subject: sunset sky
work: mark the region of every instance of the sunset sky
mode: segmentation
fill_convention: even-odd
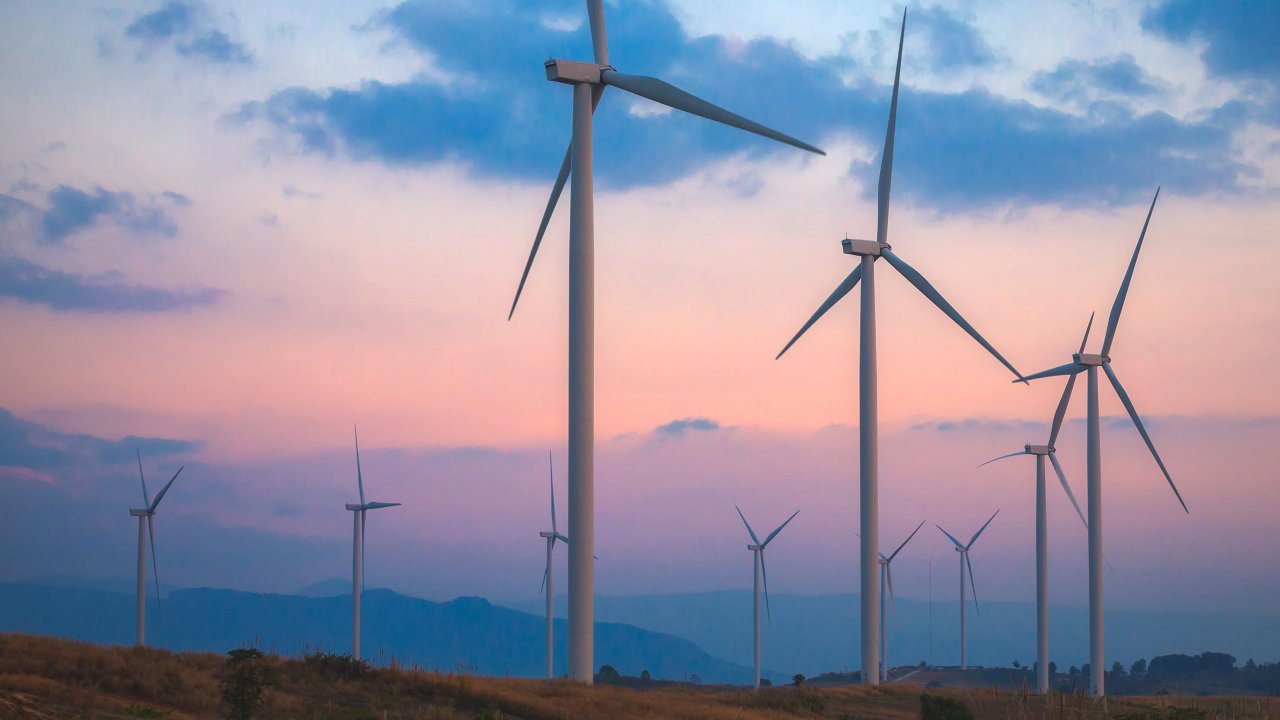
[[[153,489],[184,463],[187,467],[156,519],[163,581],[279,592],[350,573],[350,516],[341,505],[356,498],[351,425],[359,423],[369,497],[405,503],[369,516],[368,583],[426,596],[533,597],[541,576],[549,449],[555,457],[560,508],[566,507],[567,201],[558,210],[513,320],[506,315],[569,134],[570,90],[544,80],[543,60],[591,56],[582,2],[91,2],[16,0],[0,7],[0,331],[0,582],[56,575],[130,576],[135,533],[127,509],[142,502],[132,455],[139,447]],[[1112,393],[1102,393],[1108,596],[1113,605],[1276,613],[1280,492],[1280,68],[1278,4],[1156,1],[1045,4],[938,3],[908,7],[889,241],[1025,374],[1067,362],[1092,311],[1104,322],[1154,192],[1163,186],[1111,356],[1192,512],[1184,514]],[[618,594],[747,587],[751,566],[734,503],[761,527],[801,514],[771,549],[772,590],[817,593],[856,589],[857,296],[848,297],[779,361],[774,355],[853,266],[838,240],[875,235],[875,185],[902,4],[835,2],[720,2],[605,2],[612,62],[620,71],[653,75],[826,149],[820,158],[611,91],[596,116],[597,591]],[[882,540],[895,543],[923,518],[968,535],[997,507],[1003,510],[973,554],[981,590],[987,598],[1033,598],[1033,462],[1016,459],[977,471],[980,461],[1045,439],[1061,380],[1022,385],[888,267],[878,282]],[[1085,534],[1057,485],[1049,489],[1054,602],[1085,604]],[[897,571],[901,595],[923,597],[928,563],[952,565],[951,544],[931,527]],[[1084,501],[1083,383],[1058,449],[1076,493]]]

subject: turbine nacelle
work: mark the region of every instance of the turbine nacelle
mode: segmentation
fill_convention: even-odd
[[[556,533],[549,531],[543,531],[539,533],[539,537],[546,538],[551,538],[556,537]]]
[[[1024,449],[1025,453],[1031,455],[1042,455],[1046,456],[1055,452],[1055,448],[1048,445],[1039,445],[1025,444]]]
[[[888,243],[868,240],[844,238],[841,243],[844,254],[859,256],[881,257],[883,250],[892,248]]]
[[[1098,354],[1075,353],[1072,356],[1074,364],[1085,366],[1101,366],[1111,362],[1110,356]]]
[[[151,516],[155,513],[144,508],[142,509],[130,509],[130,515],[136,517],[142,517]]]
[[[594,63],[556,59],[552,58],[547,60],[544,64],[548,81],[575,84],[583,83],[595,85],[601,84],[603,70],[612,70],[612,66],[600,65]]]

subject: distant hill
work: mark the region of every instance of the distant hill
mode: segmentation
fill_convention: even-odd
[[[352,588],[352,583],[350,579],[336,578],[332,578],[303,587],[291,594],[304,597],[329,597],[343,595],[350,595]],[[366,591],[373,589],[366,586]]]
[[[403,596],[388,590],[371,590],[364,593],[363,644],[365,658],[383,665],[394,659],[402,665],[497,676],[542,676],[545,671],[545,625],[542,617],[494,605],[483,599],[465,597],[442,603]],[[350,650],[351,608],[349,596],[314,598],[210,589],[174,590],[158,608],[153,599],[148,606],[147,644],[168,649],[222,652],[235,647],[252,646],[286,655],[299,655],[312,649],[346,654]],[[130,644],[134,638],[134,596],[86,588],[0,584],[0,632],[23,632],[109,644]],[[647,669],[654,678],[681,679],[697,675],[705,682],[742,684],[750,681],[752,669],[715,658],[688,640],[623,624],[596,623],[596,665],[610,664],[624,674],[637,675]],[[555,622],[557,675],[565,673],[565,621]]]
[[[1197,653],[1209,649],[1260,662],[1280,660],[1280,616],[1253,616],[1222,613],[1108,610],[1106,614],[1106,646],[1108,662],[1118,660],[1127,666],[1136,659],[1175,653]],[[762,621],[762,665],[787,677],[796,672],[811,675],[860,669],[857,594],[803,595],[779,593],[771,595],[772,625]],[[728,590],[699,593],[640,596],[597,596],[595,608],[596,621],[625,623],[689,639],[716,657],[743,664],[752,662],[751,590]],[[914,665],[924,660],[936,666],[959,664],[958,609],[957,602],[927,601],[899,597],[896,617],[888,615],[889,665]],[[970,664],[1007,668],[1015,659],[1027,665],[1035,660],[1035,611],[1033,602],[982,601],[979,612],[968,606],[968,655]],[[1063,669],[1088,662],[1088,609],[1053,605],[1050,609],[1051,658]],[[510,604],[514,608],[535,613],[542,599]],[[557,598],[556,614],[563,615],[566,609],[562,598]]]

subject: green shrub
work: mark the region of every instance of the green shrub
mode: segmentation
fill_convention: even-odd
[[[240,648],[229,651],[225,663],[225,672],[221,683],[223,700],[229,709],[228,714],[229,720],[250,720],[254,711],[262,704],[262,696],[271,679],[269,668],[262,662],[263,655],[259,650],[251,648]]]
[[[368,671],[370,667],[366,661],[356,658],[349,654],[337,654],[331,653],[317,652],[305,656],[304,660],[309,666],[325,676],[346,680],[356,679]]]
[[[960,701],[952,698],[941,696],[926,694],[921,694],[921,714],[922,720],[975,720],[972,712]]]

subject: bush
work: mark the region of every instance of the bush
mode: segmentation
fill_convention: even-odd
[[[249,720],[254,712],[261,704],[264,691],[270,680],[269,669],[262,663],[263,655],[259,650],[251,648],[240,648],[229,651],[225,663],[225,673],[221,683],[223,700],[229,709],[228,716],[229,720]]]
[[[961,702],[955,699],[942,696],[926,694],[921,694],[921,714],[922,720],[975,720],[972,712]]]
[[[792,682],[793,686],[799,687],[804,685],[805,679],[806,679],[804,675],[800,673],[795,673],[797,674],[793,675]]]
[[[597,681],[605,683],[617,683],[620,679],[620,673],[612,665],[606,664],[600,667],[596,677]]]
[[[304,660],[308,666],[315,669],[321,674],[339,679],[348,680],[356,679],[368,671],[370,667],[366,661],[356,658],[349,654],[340,655],[332,653],[317,652],[305,656]]]

